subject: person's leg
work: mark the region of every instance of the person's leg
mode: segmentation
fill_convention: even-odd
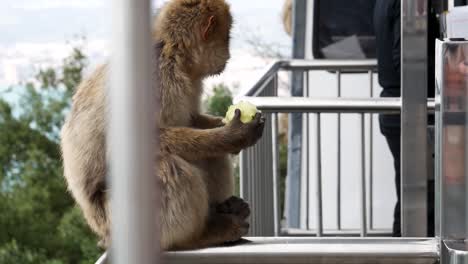
[[[400,202],[400,196],[401,198],[400,189],[400,185],[401,181],[400,174],[400,136],[397,134],[383,134],[386,138],[388,144],[394,160],[395,178],[395,185],[397,197],[397,201],[395,205],[394,212],[394,218],[392,234],[393,237],[401,237],[401,224],[400,217],[401,219]]]
[[[394,210],[394,220],[393,227],[392,236],[397,237],[401,237],[401,211],[400,207],[401,195],[400,190],[401,192],[400,182],[401,184],[400,167],[401,144],[399,132],[394,131],[394,133],[387,128],[383,134],[385,136],[391,152],[394,159],[395,177],[396,192],[397,196],[397,201]],[[434,198],[434,180],[429,178],[427,187],[428,191],[427,196],[428,201],[427,210],[427,237],[434,237],[435,234],[434,229]],[[433,154],[429,155],[433,158]]]
[[[435,152],[435,136],[434,131],[433,120],[434,116],[429,116],[429,120],[428,133],[427,138],[428,136],[428,150],[427,148],[428,153],[427,158],[428,156],[428,182],[427,189],[428,187],[427,204],[427,237],[435,237],[435,215],[434,211],[435,197],[434,193],[435,191],[435,183],[434,176],[435,172],[434,168],[435,160],[434,162]]]

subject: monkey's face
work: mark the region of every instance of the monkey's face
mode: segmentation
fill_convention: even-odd
[[[204,65],[202,66],[204,69],[204,73],[209,76],[211,75],[215,75],[219,74],[223,72],[230,57],[229,44],[229,40],[223,40],[219,39],[221,40],[214,41],[208,45],[204,50],[201,60]]]
[[[221,16],[219,16],[214,25],[214,27],[207,39],[202,40],[202,52],[200,60],[204,65],[201,67],[204,69],[204,73],[209,76],[219,74],[224,71],[227,63],[230,58],[230,35],[231,29],[232,19],[229,13],[225,13],[220,19]]]
[[[225,69],[227,62],[230,57],[229,47],[230,33],[232,22],[232,16],[230,12],[229,7],[225,0],[174,0],[168,2],[158,15],[154,36],[155,40],[163,42],[172,48],[166,50],[174,52],[177,48],[179,54],[185,61],[181,63],[188,67],[189,72],[198,77],[204,77],[221,73]]]

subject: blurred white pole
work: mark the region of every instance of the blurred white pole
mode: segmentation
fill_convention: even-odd
[[[110,170],[112,225],[112,235],[110,257],[112,263],[126,263],[153,264],[158,263],[159,238],[157,228],[158,212],[157,185],[155,173],[156,135],[155,116],[155,81],[151,79],[153,61],[150,28],[151,0],[113,0],[112,4],[113,12],[113,29],[111,71],[111,80],[108,95],[110,109],[109,114],[108,147]]]

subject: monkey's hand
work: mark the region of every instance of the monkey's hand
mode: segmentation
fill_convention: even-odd
[[[226,125],[223,129],[226,129],[227,137],[232,143],[235,148],[236,149],[230,153],[236,154],[241,150],[254,145],[261,137],[263,133],[265,122],[265,118],[261,113],[257,113],[252,121],[247,123],[242,123],[240,119],[241,113],[240,109],[236,109],[235,112],[234,117],[231,122]]]
[[[192,117],[192,123],[193,127],[200,129],[210,129],[224,126],[224,124],[221,117],[213,116],[205,114],[197,114],[193,116]]]

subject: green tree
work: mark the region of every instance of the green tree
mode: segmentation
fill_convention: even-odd
[[[217,116],[224,116],[226,113],[230,105],[232,105],[233,99],[232,94],[228,87],[224,84],[220,83],[222,84],[215,85],[213,88],[213,95],[208,98],[205,103],[206,104],[207,112],[210,114]]]
[[[100,253],[96,246],[97,240],[88,229],[80,212],[75,207],[73,200],[67,191],[64,179],[59,144],[59,132],[71,102],[71,98],[74,89],[82,79],[82,73],[88,62],[80,46],[73,48],[70,56],[65,59],[62,66],[57,69],[48,68],[38,72],[35,83],[27,83],[22,90],[10,89],[9,92],[20,98],[19,104],[0,98],[0,257],[0,263],[93,263]]]

